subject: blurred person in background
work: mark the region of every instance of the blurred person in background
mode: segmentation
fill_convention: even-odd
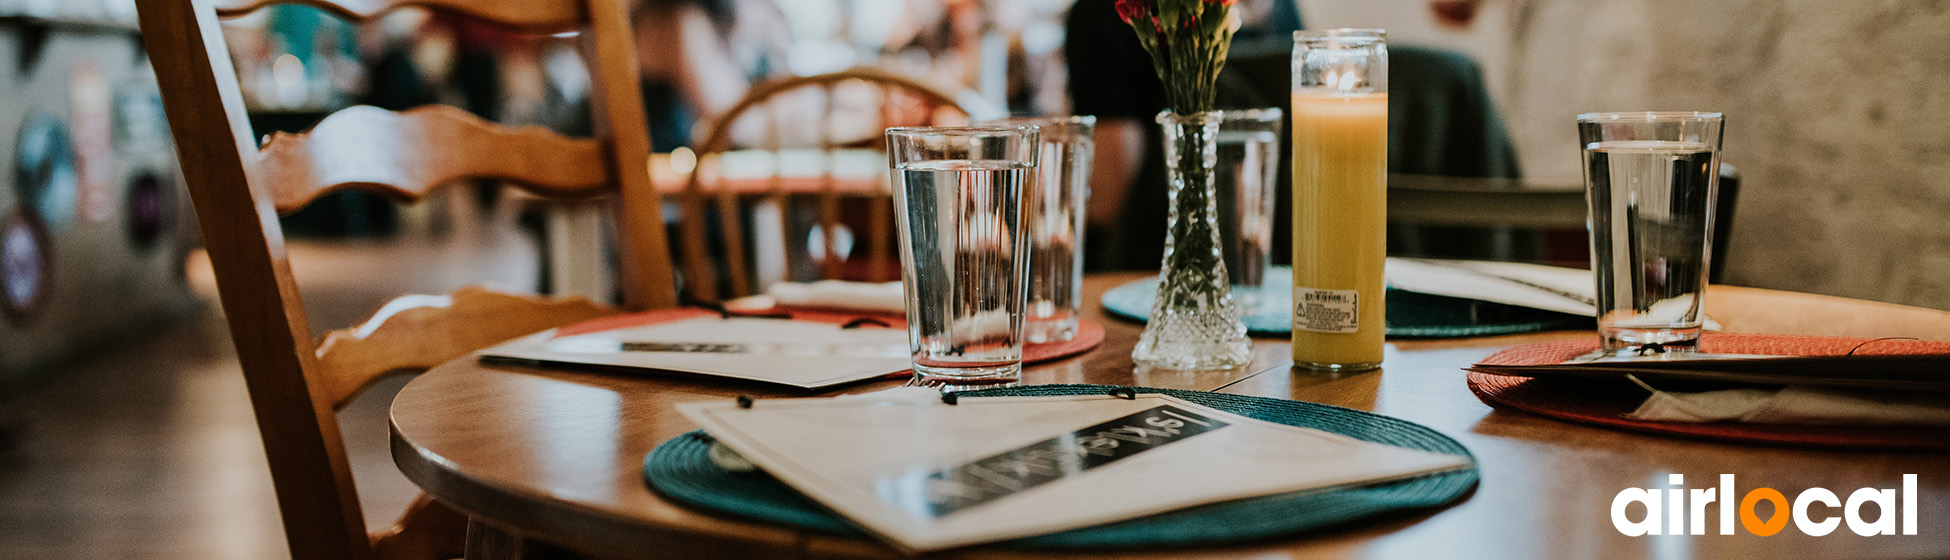
[[[1092,270],[1157,269],[1162,253],[1168,204],[1161,130],[1154,118],[1165,106],[1164,88],[1132,29],[1114,11],[1115,0],[1077,0],[1066,19],[1065,53],[1072,114],[1096,116],[1095,152],[1090,193],[1085,212],[1088,222],[1086,238],[1096,245],[1085,253],[1086,267]],[[1301,18],[1294,0],[1240,0],[1233,10],[1242,19],[1233,43],[1286,40],[1301,27]]]
[[[752,85],[782,67],[781,52],[786,33],[776,8],[764,0],[638,0],[631,12],[653,152],[666,152],[691,144],[695,127],[725,112],[745,94]]]

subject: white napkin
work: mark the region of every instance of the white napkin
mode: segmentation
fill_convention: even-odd
[[[898,313],[905,312],[905,301],[901,282],[875,283],[825,280],[811,283],[797,283],[785,282],[772,284],[766,292],[779,306],[821,308]]]
[[[1697,423],[1720,422],[1805,425],[1895,425],[1950,426],[1950,395],[1837,390],[1802,386],[1790,386],[1780,389],[1738,389],[1689,393],[1660,391],[1640,382],[1653,395],[1625,418],[1635,420]]]

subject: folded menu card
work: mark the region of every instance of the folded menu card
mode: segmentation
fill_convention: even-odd
[[[553,329],[481,351],[482,359],[632,368],[743,379],[814,389],[899,373],[911,369],[906,330],[901,329],[869,328],[848,329],[838,324],[765,318],[704,317],[569,335]]]
[[[1388,258],[1386,262],[1386,280],[1391,288],[1407,291],[1535,308],[1582,316],[1595,316],[1595,283],[1590,270],[1520,263],[1430,259]]]
[[[728,400],[679,404],[677,409],[719,441],[776,478],[902,549],[919,552],[1056,532],[1221,501],[1338,486],[1380,482],[1468,467],[1467,458],[1370,443],[1327,432],[1260,421],[1161,395],[969,398],[955,403],[895,391],[887,397],[759,400],[745,407]]]
[[[1776,386],[1791,385],[1818,387],[1904,391],[1950,392],[1950,377],[1942,373],[1950,370],[1950,355],[1765,356],[1697,353],[1667,353],[1640,357],[1630,356],[1600,360],[1576,359],[1559,363],[1523,364],[1475,364],[1466,369],[1477,372],[1520,377],[1579,377],[1622,378],[1628,375],[1646,381],[1684,381]]]

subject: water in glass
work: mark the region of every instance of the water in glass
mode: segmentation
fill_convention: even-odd
[[[1596,270],[1599,330],[1606,349],[1632,348],[1655,343],[1665,347],[1690,347],[1696,343],[1701,327],[1701,294],[1706,284],[1713,205],[1713,187],[1716,176],[1714,147],[1700,142],[1629,140],[1590,143],[1585,147],[1593,263]]]
[[[897,203],[903,262],[911,345],[916,372],[922,382],[961,383],[1015,379],[1020,371],[1028,254],[1024,249],[1022,194],[1032,166],[1014,160],[927,160],[897,164]]]

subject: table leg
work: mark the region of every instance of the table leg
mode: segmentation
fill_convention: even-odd
[[[465,552],[465,560],[564,560],[581,557],[556,547],[529,540],[514,532],[476,519],[470,519],[468,523]]]

